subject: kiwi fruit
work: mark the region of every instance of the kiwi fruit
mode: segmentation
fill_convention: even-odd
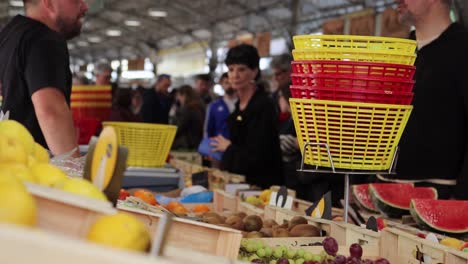
[[[320,230],[316,227],[312,225],[304,224],[298,224],[291,229],[289,233],[291,237],[316,237],[320,236]]]
[[[238,212],[233,215],[235,215],[241,218],[242,219],[243,219],[248,215],[246,213],[242,212]]]
[[[215,217],[207,217],[202,220],[205,222],[211,224],[219,225],[220,224],[224,224],[219,218]]]
[[[300,216],[294,216],[289,222],[288,229],[290,230],[295,226],[301,224],[307,224],[308,222],[304,217]]]
[[[238,230],[243,230],[244,228],[244,224],[242,220],[239,216],[235,215],[232,215],[227,218],[225,223],[231,227]]]
[[[208,212],[203,215],[203,219],[206,220],[208,218],[217,218],[219,223],[224,223],[226,219],[222,216],[219,215],[219,214],[212,212]]]
[[[289,233],[287,229],[285,228],[277,227],[279,228],[273,228],[272,233],[273,237],[289,237]]]
[[[253,232],[249,232],[246,236],[246,238],[262,238],[264,237],[262,233],[255,231],[251,231]]]
[[[264,236],[265,237],[273,237],[273,232],[272,228],[263,227],[260,231],[260,234],[261,232]]]
[[[274,226],[278,226],[278,223],[275,221],[271,219],[268,219],[263,222],[263,227],[270,228]]]
[[[244,230],[248,232],[257,231],[261,230],[263,226],[263,222],[261,218],[259,216],[255,215],[251,215],[246,217],[245,217],[243,221],[244,223]]]

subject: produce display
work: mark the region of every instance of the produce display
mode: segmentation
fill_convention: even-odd
[[[379,211],[376,207],[372,201],[369,191],[369,184],[359,184],[361,185],[356,185],[352,186],[352,192],[354,200],[361,208],[374,213],[379,213]]]
[[[280,237],[319,237],[321,230],[315,226],[308,224],[308,222],[303,216],[297,216],[288,221],[286,221],[280,225],[271,219],[263,219],[256,215],[251,215],[247,216],[245,213],[241,212],[228,214],[226,217],[213,212],[209,212],[201,215],[201,219],[205,222],[235,229],[242,231],[245,238],[257,238]]]
[[[369,259],[362,259],[364,253],[362,247],[358,244],[352,244],[349,248],[349,256],[337,255],[339,248],[337,241],[331,237],[326,237],[318,246],[322,246],[323,248],[320,254],[316,254],[312,253],[306,249],[300,249],[296,250],[283,246],[272,247],[265,245],[262,241],[250,240],[243,240],[241,243],[241,247],[239,255],[239,260],[248,261],[252,263],[275,264],[352,264],[356,263],[369,264],[383,264],[390,263],[385,259],[380,258],[374,261]]]
[[[416,198],[420,198],[437,199],[437,193],[436,189],[427,187],[415,187],[409,184],[389,184],[385,183],[383,184],[370,184],[369,191],[374,205],[385,215],[389,217],[396,218],[409,214],[410,204],[411,199]]]
[[[448,200],[418,199],[412,199],[410,205],[410,212],[414,219],[420,224],[436,232],[451,234],[468,234],[468,201]]]
[[[49,163],[49,159],[47,151],[35,142],[30,134],[24,126],[13,120],[0,121],[0,191],[5,195],[5,199],[0,199],[0,223],[6,223],[37,228],[38,220],[38,205],[34,197],[27,189],[25,184],[39,185],[45,188],[55,189],[73,195],[78,199],[85,197],[97,200],[108,201],[104,193],[88,180],[81,178],[71,178],[59,168]],[[88,237],[90,241],[105,244],[116,247],[142,251],[148,249],[149,239],[149,233],[145,226],[138,220],[132,216],[119,213],[119,214],[106,216],[99,220],[90,228]]]

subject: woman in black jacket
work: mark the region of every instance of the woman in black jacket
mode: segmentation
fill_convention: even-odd
[[[228,117],[228,125],[231,136],[231,141],[221,136],[214,137],[212,145],[215,151],[225,152],[222,159],[222,168],[228,171],[245,175],[248,183],[264,188],[276,185],[282,184],[281,153],[279,141],[277,122],[277,113],[275,103],[261,86],[257,85],[260,76],[259,65],[259,56],[256,48],[250,45],[242,44],[229,50],[225,62],[229,69],[228,74],[230,84],[236,90],[239,100],[236,105],[236,110]]]

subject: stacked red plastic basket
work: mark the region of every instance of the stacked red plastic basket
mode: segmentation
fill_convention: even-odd
[[[87,85],[85,86],[73,86],[71,96],[71,108],[75,125],[78,131],[78,140],[79,144],[88,144],[90,138],[94,135],[101,125],[102,121],[108,120],[110,114],[112,103],[112,97],[111,86],[99,86]]]
[[[294,60],[292,64],[291,107],[299,142],[305,157],[305,163],[318,166],[362,170],[387,170],[391,165],[395,150],[412,109],[414,67],[416,43],[411,40],[391,38],[336,35],[308,35],[293,37],[295,48],[293,52]]]

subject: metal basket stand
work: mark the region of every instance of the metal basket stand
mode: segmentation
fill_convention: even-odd
[[[338,170],[335,168],[329,145],[326,143],[320,143],[306,142],[304,145],[302,156],[300,169],[296,171],[300,172],[313,173],[325,173],[340,174],[344,174],[345,179],[344,192],[344,199],[345,203],[344,208],[344,222],[347,223],[348,222],[349,200],[349,190],[350,184],[349,179],[350,175],[362,174],[375,175],[383,174],[388,175],[396,174],[395,169],[398,152],[398,148],[397,146],[392,159],[391,165],[388,170],[378,171],[351,170],[341,169]],[[327,153],[331,166],[330,170],[324,169],[319,169],[318,165],[315,166],[315,169],[304,169],[305,156],[307,148],[313,146],[326,147]]]

